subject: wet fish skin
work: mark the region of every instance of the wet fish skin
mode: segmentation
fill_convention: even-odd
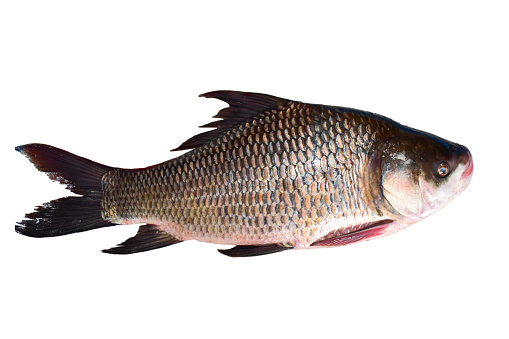
[[[221,99],[231,105],[218,113],[218,120],[204,126],[217,129],[196,136],[183,143],[177,150],[192,149],[188,153],[160,164],[142,169],[122,169],[106,167],[54,148],[47,150],[42,146],[25,145],[18,148],[40,169],[59,181],[73,184],[86,197],[90,196],[102,207],[89,219],[97,222],[94,228],[116,224],[146,223],[137,235],[106,253],[132,253],[170,245],[185,240],[197,240],[221,244],[241,245],[237,249],[221,252],[231,256],[247,256],[279,252],[285,249],[343,245],[391,234],[417,221],[444,206],[467,186],[472,176],[472,158],[468,149],[430,134],[406,127],[380,115],[349,108],[308,104],[261,94],[229,91],[215,91],[202,96]],[[52,216],[60,214],[59,209],[41,208],[28,216],[31,220],[18,224],[17,231],[26,235],[44,234],[44,224],[53,229],[66,226]],[[90,168],[97,167],[91,179],[94,194],[84,191],[65,167],[70,163],[76,166],[81,160]],[[75,161],[48,164],[40,159],[56,159],[52,152]],[[436,167],[445,163],[450,171],[444,178],[436,176]],[[46,217],[41,225],[33,225],[41,216]]]
[[[369,222],[379,220],[383,216],[368,207],[360,179],[371,153],[390,128],[389,122],[368,114],[341,108],[312,105],[289,101],[244,123],[237,125],[219,138],[211,141],[174,160],[144,170],[114,170],[103,177],[103,218],[115,223],[150,223],[164,226],[167,231],[179,239],[188,240],[192,239],[223,244],[250,244],[289,243],[296,247],[307,246],[339,227],[347,234]],[[326,222],[333,218],[339,221]]]

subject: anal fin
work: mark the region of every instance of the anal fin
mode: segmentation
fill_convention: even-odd
[[[182,241],[175,238],[166,232],[162,231],[155,225],[148,224],[140,226],[136,235],[128,239],[115,247],[101,251],[103,252],[113,254],[129,254],[151,250],[168,246],[181,242]]]
[[[350,244],[366,240],[375,237],[382,235],[389,224],[394,221],[389,219],[379,220],[380,221],[373,222],[367,225],[363,228],[357,231],[345,234],[339,235],[328,235],[323,238],[318,240],[311,244],[311,246],[341,246]]]
[[[227,256],[232,257],[247,257],[263,255],[275,253],[294,248],[286,244],[280,243],[274,243],[276,244],[258,245],[239,245],[234,247],[230,249],[222,250],[217,250],[221,253]]]

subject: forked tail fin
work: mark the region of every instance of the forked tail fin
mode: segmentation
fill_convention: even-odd
[[[85,231],[102,227],[116,225],[102,218],[101,213],[102,186],[101,182],[102,176],[113,168],[92,161],[52,146],[41,144],[28,144],[14,148],[23,154],[35,165],[38,170],[46,173],[53,180],[67,185],[66,188],[77,194],[82,195],[81,197],[67,197],[54,200],[35,208],[34,212],[25,215],[26,219],[16,224],[15,231],[21,234],[33,237],[45,237],[56,236]]]

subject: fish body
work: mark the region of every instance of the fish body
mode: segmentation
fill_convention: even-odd
[[[56,235],[118,224],[143,224],[137,235],[116,247],[105,251],[111,253],[132,253],[165,246],[187,240],[193,240],[238,246],[220,252],[232,256],[246,256],[272,253],[292,248],[340,246],[391,234],[419,220],[444,206],[467,186],[472,176],[473,160],[467,148],[427,133],[412,129],[380,115],[350,108],[309,104],[261,94],[229,91],[215,91],[202,96],[221,99],[230,105],[215,116],[221,119],[204,126],[216,129],[194,136],[175,150],[191,150],[178,157],[157,165],[139,169],[119,169],[97,164],[50,146],[34,144],[17,147],[41,170],[49,173],[51,178],[67,184],[91,204],[95,214],[88,217],[90,223],[77,230],[64,227],[66,222],[77,222],[70,211],[60,216],[62,198],[39,208],[15,227],[19,233],[34,236]],[[84,178],[80,173],[69,173],[75,164],[90,168],[88,183],[75,182]]]

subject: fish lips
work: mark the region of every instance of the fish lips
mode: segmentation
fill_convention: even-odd
[[[473,172],[473,161],[472,156],[469,150],[465,148],[466,152],[465,151],[466,163],[466,167],[461,176],[461,179],[471,179]]]

